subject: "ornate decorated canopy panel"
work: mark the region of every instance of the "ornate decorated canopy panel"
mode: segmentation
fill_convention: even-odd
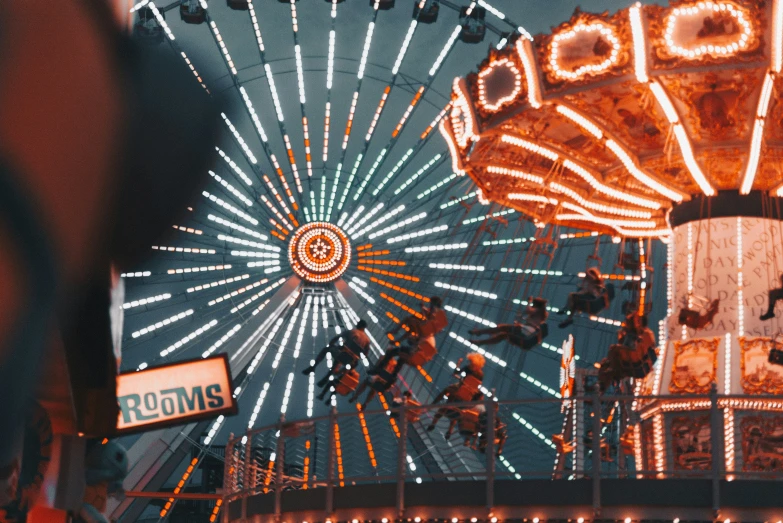
[[[519,210],[537,222],[561,224],[630,237],[651,237],[668,235],[667,212],[676,203],[725,190],[746,194],[753,190],[783,192],[779,167],[783,152],[783,105],[776,100],[783,57],[782,45],[783,13],[782,3],[753,0],[671,1],[669,7],[637,5],[612,15],[577,12],[549,34],[526,38],[526,34],[499,50],[493,48],[477,72],[454,81],[449,116],[441,122],[441,131],[450,145],[455,173],[468,174],[480,188],[484,197]]]

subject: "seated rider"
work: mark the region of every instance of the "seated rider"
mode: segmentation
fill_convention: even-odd
[[[576,292],[569,293],[566,305],[558,311],[558,314],[568,314],[572,316],[574,312],[591,312],[596,313],[605,307],[606,303],[602,303],[592,312],[589,308],[590,303],[596,303],[607,294],[607,287],[598,268],[592,267],[586,270],[586,273],[579,286],[579,290]],[[573,323],[572,317],[570,317],[558,325],[563,328]]]
[[[353,402],[357,400],[360,395],[369,387],[370,389],[364,401],[361,405],[361,409],[365,410],[367,405],[374,397],[378,393],[383,393],[389,390],[395,383],[397,378],[396,363],[390,359],[386,363],[385,367],[379,370],[373,375],[369,374],[354,392],[352,396],[349,398],[349,402]]]
[[[329,341],[328,345],[322,349],[316,357],[314,364],[302,370],[302,374],[308,375],[315,371],[316,366],[322,362],[329,353],[334,358],[336,358],[343,348],[347,347],[352,350],[357,348],[366,347],[366,349],[358,351],[366,355],[369,350],[369,339],[365,332],[367,325],[366,320],[360,319],[355,328],[343,334],[340,334]],[[338,343],[342,338],[343,344]],[[357,358],[359,357],[357,352]]]
[[[455,370],[455,376],[460,377],[459,381],[448,386],[433,399],[433,405],[446,397],[448,403],[456,403],[472,401],[478,401],[481,397],[480,387],[483,380],[483,368],[485,364],[485,357],[475,352],[467,355],[468,363],[465,367]],[[459,410],[452,407],[441,407],[435,414],[430,425],[427,428],[428,432],[434,430],[437,423],[445,414],[450,418],[450,424],[446,434],[447,440],[451,435],[459,417]]]
[[[463,368],[458,368],[462,360],[458,361],[457,368],[454,372],[454,376],[459,378],[459,381],[450,385],[445,388],[437,395],[433,399],[432,403],[438,403],[445,397],[449,397],[457,391],[462,385],[468,376],[473,376],[480,385],[483,380],[483,368],[486,361],[483,355],[476,353],[469,353],[467,356],[468,362]]]
[[[546,336],[545,329],[548,312],[546,308],[547,300],[540,298],[531,298],[527,301],[531,304],[526,308],[524,322],[516,322],[512,324],[502,324],[495,327],[480,329],[473,329],[469,332],[473,335],[493,335],[485,340],[471,339],[470,342],[479,345],[491,345],[506,341],[511,344],[526,350],[532,349],[536,345]]]
[[[780,275],[781,288],[771,289],[768,292],[768,308],[766,312],[762,315],[760,317],[761,320],[768,320],[775,317],[774,309],[777,301],[783,300],[783,274]]]
[[[654,333],[648,326],[647,316],[634,313],[627,316],[618,334],[618,343],[611,346],[607,355],[601,362],[599,373],[599,382],[602,392],[613,382],[628,377],[642,378],[651,370],[656,358],[655,351],[656,341]]]
[[[356,324],[355,328],[333,339],[328,346],[321,351],[316,359],[316,363],[324,358],[330,347],[335,346],[340,339],[342,339],[342,344],[336,352],[333,351],[335,362],[331,369],[329,369],[326,375],[318,382],[318,386],[324,388],[317,398],[324,399],[330,387],[330,378],[339,380],[343,374],[356,366],[361,356],[369,354],[370,341],[365,331],[367,326],[366,321],[362,319]],[[314,366],[310,366],[307,370],[311,372]]]
[[[414,319],[404,320],[405,324],[412,325],[410,332],[405,336],[399,346],[388,348],[381,360],[367,373],[372,375],[386,366],[387,362],[396,357],[397,361],[394,373],[398,373],[406,362],[405,358],[416,352],[421,346],[426,345],[435,349],[435,337],[444,327],[445,313],[442,306],[442,299],[436,295],[429,299],[429,306],[423,305],[421,309],[424,320]]]

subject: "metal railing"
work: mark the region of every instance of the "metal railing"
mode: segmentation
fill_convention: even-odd
[[[226,447],[224,491],[227,501],[259,494],[274,494],[276,516],[281,514],[281,492],[288,490],[326,489],[326,513],[332,513],[334,489],[346,486],[368,484],[396,484],[396,508],[401,514],[405,506],[405,484],[411,482],[474,480],[485,482],[487,508],[493,507],[495,481],[529,479],[589,479],[592,483],[594,509],[600,507],[602,479],[700,478],[713,480],[713,508],[718,509],[720,480],[780,478],[783,467],[783,443],[777,444],[778,430],[783,434],[783,397],[720,396],[714,392],[708,395],[652,396],[603,396],[596,393],[569,399],[541,398],[428,405],[404,404],[379,410],[341,412],[295,422],[281,421],[230,439]]]

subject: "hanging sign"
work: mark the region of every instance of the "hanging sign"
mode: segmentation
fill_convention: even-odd
[[[185,361],[128,373],[120,374],[117,379],[117,395],[120,411],[117,424],[117,431],[121,433],[156,428],[168,425],[180,425],[191,421],[217,417],[219,415],[236,414],[237,410],[227,356],[222,354],[209,358]]]

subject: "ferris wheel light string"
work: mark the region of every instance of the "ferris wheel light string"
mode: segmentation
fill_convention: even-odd
[[[364,205],[360,205],[350,216],[349,218],[342,227],[344,228],[342,229],[348,229],[351,225],[355,219],[363,213],[365,209]]]
[[[427,216],[427,212],[423,212],[416,215],[409,217],[404,220],[388,226],[378,231],[369,234],[368,238],[373,239],[398,229],[425,218]]]
[[[268,279],[265,278],[259,281],[258,281],[246,286],[242,287],[209,301],[207,305],[212,306],[221,303],[226,300],[233,298],[248,291],[258,287],[268,282]]]
[[[274,207],[272,203],[263,193],[260,197],[261,199],[273,213],[289,230],[293,230],[293,225],[287,220],[285,218],[278,209]]]
[[[270,237],[257,231],[255,231],[237,223],[234,223],[213,214],[207,215],[207,219],[214,222],[229,228],[243,233],[258,239],[261,240],[268,240]]]
[[[215,40],[221,52],[230,71],[235,78],[238,73],[230,54],[218,28],[216,23],[210,19],[208,24],[213,34]]]
[[[364,190],[377,169],[381,163],[384,157],[388,153],[388,148],[381,149],[381,151],[368,172],[358,189],[354,196],[354,201],[357,201]]]
[[[250,417],[248,423],[248,430],[251,430],[255,424],[256,421],[262,407],[267,394],[270,387],[270,382],[265,382],[260,393]]]
[[[167,269],[166,275],[183,274],[196,273],[200,272],[220,270],[227,270],[232,268],[232,265],[228,264],[222,265],[199,266],[193,267],[179,268]],[[121,276],[125,276],[124,274]]]
[[[249,279],[250,275],[248,274],[243,274],[238,276],[219,280],[218,281],[210,282],[192,287],[186,288],[186,293],[191,293],[209,289],[235,282],[244,280]]]
[[[445,225],[441,225],[405,234],[398,236],[389,238],[385,241],[390,244],[399,242],[441,232],[447,231],[449,227]]]
[[[436,163],[442,157],[442,153],[438,153],[423,166],[419,169],[399,186],[394,192],[395,197],[400,194],[400,193],[413,183]]]
[[[771,97],[774,87],[774,74],[771,70],[765,77],[758,103],[755,122],[753,128],[749,157],[747,161],[746,168],[740,191],[741,194],[747,194],[751,191],[760,158],[765,122]],[[778,7],[777,10],[781,11],[783,8]]]
[[[214,319],[200,327],[160,352],[160,357],[165,357],[186,344],[202,335],[205,332],[218,324],[218,320]]]
[[[242,324],[236,324],[227,332],[222,336],[206,350],[202,354],[202,358],[207,358],[223,345],[231,338],[242,328]]]
[[[338,206],[338,212],[342,210],[344,204],[354,180],[360,166],[363,157],[363,153],[360,153],[357,157],[354,164],[353,168],[347,182],[340,199]]]
[[[476,223],[488,220],[494,218],[516,213],[516,210],[512,209],[507,209],[493,213],[483,216],[463,220],[462,224],[465,225]]]
[[[380,217],[372,223],[367,226],[363,229],[356,233],[355,238],[358,238],[362,236],[378,226],[381,225],[392,218],[397,215],[405,209],[405,205],[401,204],[396,208]]]
[[[339,163],[336,168],[335,173],[335,177],[333,181],[332,189],[329,201],[328,208],[326,215],[326,221],[331,221],[332,214],[338,186],[342,171],[343,165],[342,163]]]
[[[206,198],[215,203],[216,203],[224,209],[232,213],[250,223],[254,225],[258,225],[258,220],[256,219],[220,198],[212,194],[207,191],[202,191],[202,195]]]
[[[148,3],[149,8],[155,17],[160,26],[162,27],[166,35],[171,41],[175,41],[176,39],[170,28],[162,15],[155,4],[151,2]]]
[[[442,288],[448,290],[453,290],[462,293],[477,296],[494,300],[498,298],[497,294],[469,288],[449,284],[438,281],[433,282],[434,287]]]
[[[224,112],[221,112],[221,116],[234,137],[236,141],[240,146],[248,160],[254,165],[258,163],[256,156],[252,152],[247,144],[240,134],[231,121]],[[252,182],[247,184],[252,186]]]
[[[282,355],[286,348],[288,341],[293,330],[295,324],[298,319],[300,309],[298,307],[294,309],[292,315],[289,321],[287,322],[286,329],[279,345],[279,347],[272,364],[272,368],[276,369],[279,365]]]
[[[207,254],[211,255],[216,253],[215,249],[193,248],[188,247],[166,246],[152,246],[151,248],[154,250],[170,252],[184,253],[193,254]]]
[[[157,295],[130,301],[130,302],[123,303],[122,308],[125,310],[138,307],[152,304],[169,299],[173,296],[169,293],[165,293],[163,294]]]
[[[444,309],[447,311],[458,315],[485,326],[490,327],[497,327],[497,324],[491,321],[461,310],[451,306],[445,304]]]
[[[359,228],[376,214],[384,207],[384,203],[380,202],[375,206],[358,221],[349,229],[346,230],[346,233],[354,239],[355,234],[354,233],[359,230]]]
[[[428,245],[413,247],[407,247],[403,250],[407,253],[428,252],[434,252],[448,250],[454,250],[465,249],[468,247],[468,243],[464,242],[463,243],[445,244]]]
[[[283,198],[276,189],[268,176],[264,174],[262,177],[263,180],[274,197],[278,204],[289,217],[293,219],[293,214]]]
[[[176,314],[170,317],[145,327],[136,331],[132,332],[131,337],[135,339],[143,335],[148,334],[156,330],[193,315],[194,311],[192,308]]]
[[[464,265],[445,263],[429,263],[429,267],[433,269],[451,270],[455,270],[474,271],[481,272],[485,270],[485,267],[482,265]]]
[[[252,181],[236,163],[223,151],[218,147],[214,147],[221,157],[241,180],[248,185],[252,185]]]
[[[397,173],[406,163],[408,159],[414,151],[414,149],[410,147],[405,153],[399,161],[395,165],[393,169],[383,178],[381,182],[374,190],[372,195],[376,197],[383,188]]]
[[[210,176],[214,179],[222,186],[237,198],[244,204],[249,207],[253,205],[253,202],[238,190],[234,186],[212,171],[208,171]]]

